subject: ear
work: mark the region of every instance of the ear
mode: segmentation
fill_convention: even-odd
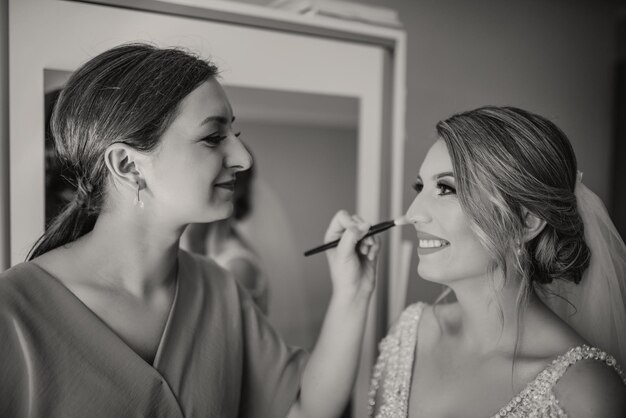
[[[121,143],[116,143],[109,146],[105,152],[105,163],[111,175],[113,184],[120,184],[129,188],[136,190],[138,185],[140,189],[145,188],[146,183],[141,170],[141,165],[144,155],[128,145]]]
[[[524,242],[530,241],[542,232],[546,225],[546,221],[540,218],[531,212],[524,208],[523,207],[524,225],[524,231],[525,229],[524,238]]]

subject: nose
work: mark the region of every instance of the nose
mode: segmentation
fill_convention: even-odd
[[[425,193],[421,193],[416,196],[411,204],[408,209],[405,216],[411,224],[421,224],[430,222],[432,219],[428,211],[427,198]]]
[[[226,168],[234,169],[235,172],[244,171],[249,169],[253,163],[251,155],[240,139],[232,133],[230,139],[229,137],[225,152],[224,164]]]

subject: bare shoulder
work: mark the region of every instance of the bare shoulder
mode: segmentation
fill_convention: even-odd
[[[583,360],[571,366],[555,386],[554,391],[561,406],[571,418],[603,417],[608,418],[613,417],[617,418],[626,416],[626,386],[618,374],[613,368],[598,360]]]
[[[422,306],[419,321],[419,325],[418,329],[421,334],[429,334],[433,331],[437,324],[437,320],[435,316],[434,305],[423,303],[420,305]]]

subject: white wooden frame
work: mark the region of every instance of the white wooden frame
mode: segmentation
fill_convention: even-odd
[[[29,247],[44,229],[43,113],[43,70],[47,68],[72,70],[90,57],[117,44],[131,40],[146,40],[162,45],[183,45],[215,60],[222,69],[225,83],[242,86],[355,97],[360,100],[357,209],[367,220],[379,220],[381,213],[397,216],[402,213],[403,158],[405,135],[405,56],[406,40],[404,31],[327,18],[299,16],[260,7],[222,1],[205,1],[202,8],[176,5],[158,0],[108,0],[85,2],[61,0],[9,0],[9,155],[0,147],[0,161],[10,167],[10,191],[9,200],[10,238],[2,235],[2,252],[9,246],[12,265],[22,261]],[[372,304],[354,399],[354,416],[365,416],[367,387],[381,329],[376,318],[398,308],[389,307],[383,302]],[[398,275],[401,231],[391,230],[388,270],[382,274],[378,284],[389,287],[386,294],[395,295],[394,279]],[[391,95],[390,142],[383,126],[384,100]],[[380,157],[383,146],[391,146],[391,162],[383,162]],[[380,184],[385,163],[390,171],[390,184]],[[391,83],[385,79],[385,62],[391,62]],[[380,202],[384,188],[390,188],[390,202]],[[252,62],[264,71],[249,71]],[[334,62],[324,65],[324,58],[331,56]],[[288,57],[275,51],[289,51]],[[391,85],[391,93],[382,91]]]

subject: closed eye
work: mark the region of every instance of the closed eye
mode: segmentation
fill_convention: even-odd
[[[203,142],[208,145],[207,146],[211,147],[215,147],[219,146],[221,142],[222,142],[228,138],[228,135],[220,135],[217,133],[215,133],[200,139],[199,142]],[[234,134],[238,139],[241,135],[241,132],[238,132]]]
[[[227,138],[227,136],[216,134],[212,134],[210,135],[200,139],[199,142],[203,142],[209,146],[214,147],[218,146],[221,142]]]

